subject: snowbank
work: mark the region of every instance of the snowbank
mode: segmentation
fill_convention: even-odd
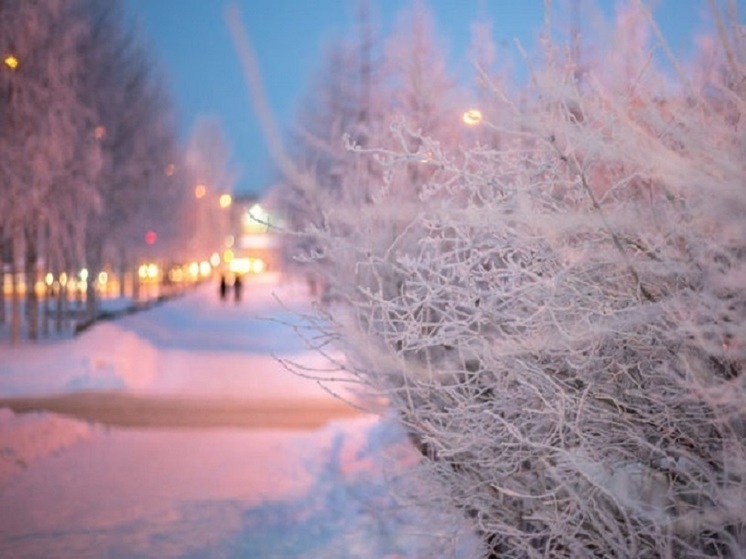
[[[18,415],[6,408],[0,408],[0,486],[7,482],[17,473],[28,468],[41,459],[52,454],[57,454],[83,440],[88,439],[99,433],[99,429],[85,423],[43,412]]]

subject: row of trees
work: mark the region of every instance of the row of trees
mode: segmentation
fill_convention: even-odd
[[[409,432],[422,456],[412,490],[419,502],[468,520],[482,540],[482,557],[742,557],[746,550],[746,296],[743,289],[746,266],[746,43],[734,1],[724,11],[711,2],[712,32],[698,40],[699,52],[689,60],[674,59],[646,6],[632,1],[620,5],[612,23],[596,37],[554,27],[550,8],[536,55],[523,53],[529,79],[520,83],[495,69],[490,34],[485,24],[475,27],[474,43],[483,119],[478,129],[466,129],[455,119],[458,90],[445,70],[425,4],[417,3],[381,49],[364,8],[354,44],[337,43],[315,92],[316,107],[301,118],[294,166],[285,164],[286,183],[275,193],[295,227],[287,235],[286,251],[295,264],[325,279],[327,302],[320,314],[321,349],[329,342],[347,350],[341,367],[369,392],[382,397]],[[436,542],[441,555],[449,539]]]
[[[74,278],[83,267],[88,270],[87,314],[96,312],[96,277],[107,263],[123,276],[146,254],[173,252],[185,244],[186,224],[182,218],[191,184],[177,140],[174,112],[157,64],[143,42],[126,22],[118,3],[92,0],[1,0],[0,5],[0,51],[4,61],[0,71],[0,223],[1,284],[9,277],[13,292],[10,317],[13,342],[21,339],[23,323],[28,325],[26,335],[33,340],[39,335],[39,304],[36,286],[44,272]],[[25,317],[22,321],[18,287],[20,272],[26,276]],[[1,288],[0,324],[7,322],[4,292]],[[144,239],[149,230],[157,234],[156,246],[149,246]],[[65,285],[54,283],[60,302],[65,301]]]

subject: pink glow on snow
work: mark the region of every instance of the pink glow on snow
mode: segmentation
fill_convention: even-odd
[[[187,557],[379,558],[437,556],[440,535],[450,541],[464,530],[405,505],[390,493],[390,486],[418,459],[400,428],[370,415],[331,423],[321,429],[301,431],[248,429],[119,429],[90,424],[49,413],[16,414],[0,408],[0,556],[73,558],[128,557],[166,558]],[[315,382],[289,372],[275,357],[326,369],[330,364],[307,348],[287,322],[299,323],[297,313],[311,310],[304,286],[269,281],[247,284],[243,303],[219,302],[216,286],[205,285],[197,291],[149,311],[99,324],[74,340],[0,349],[0,396],[53,394],[112,389],[150,396],[305,400],[332,397]],[[469,557],[474,548],[468,537],[459,557]],[[327,387],[344,392],[346,387],[329,383]]]

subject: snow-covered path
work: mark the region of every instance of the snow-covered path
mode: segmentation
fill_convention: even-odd
[[[46,410],[112,426],[139,427],[218,427],[317,428],[329,420],[360,413],[341,399],[332,397],[321,385],[343,396],[349,392],[341,383],[321,384],[292,373],[290,363],[313,371],[336,368],[332,362],[307,348],[302,332],[313,335],[300,317],[311,310],[302,287],[259,279],[247,284],[247,297],[239,305],[231,301],[219,301],[213,285],[205,285],[183,298],[113,322],[101,322],[75,340],[6,349],[0,369],[0,405],[17,411]]]
[[[184,425],[177,429],[112,427],[46,412],[18,414],[0,406],[0,557],[7,558],[316,558],[368,558],[449,557],[438,535],[452,541],[453,523],[428,516],[400,501],[402,492],[391,493],[416,458],[399,427],[362,413],[312,429],[212,427]],[[0,398],[68,394],[74,398],[84,391],[118,390],[117,397],[182,404],[189,399],[229,408],[233,401],[253,403],[257,409],[280,401],[295,413],[310,402],[337,403],[316,383],[288,372],[272,354],[313,367],[329,365],[308,350],[288,322],[298,322],[296,312],[309,309],[302,290],[271,283],[247,284],[246,298],[240,305],[219,303],[214,286],[208,285],[180,299],[118,321],[99,324],[75,340],[14,348],[0,345]],[[278,292],[290,309],[281,307],[272,295]],[[468,537],[458,556],[468,557]]]
[[[407,515],[387,493],[384,476],[391,473],[377,447],[397,444],[396,436],[368,418],[330,426],[323,430],[303,433],[249,430],[186,431],[120,430],[97,432],[73,448],[40,460],[0,488],[0,558],[162,558],[193,557],[197,558],[356,557],[375,558],[408,556],[407,550],[421,545],[422,537],[405,528]],[[367,441],[370,435],[383,438],[370,447]]]
[[[294,362],[311,369],[330,368],[330,363],[315,352],[309,351],[302,337],[309,327],[299,316],[310,311],[310,305],[302,286],[284,283],[270,277],[247,284],[243,302],[218,301],[217,290],[213,284],[204,285],[182,297],[151,309],[110,322],[101,322],[75,339],[60,342],[31,344],[16,347],[0,346],[0,396],[46,395],[85,391],[122,390],[134,394],[185,396],[193,395],[265,399],[327,397],[326,393],[315,383],[291,373],[278,358]]]

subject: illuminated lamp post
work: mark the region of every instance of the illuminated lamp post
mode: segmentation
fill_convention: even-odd
[[[475,108],[472,108],[463,113],[462,117],[462,121],[469,126],[475,126],[481,123],[483,117],[481,111]]]
[[[16,56],[12,54],[7,54],[9,55],[4,56],[3,61],[4,65],[14,71],[16,70],[19,64],[19,60]]]

